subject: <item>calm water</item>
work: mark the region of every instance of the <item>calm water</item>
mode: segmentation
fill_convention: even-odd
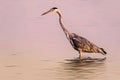
[[[104,60],[97,61],[93,61],[81,62],[73,58],[73,59],[59,59],[54,60],[50,59],[43,60],[45,59],[38,59],[38,57],[27,56],[15,55],[8,55],[10,56],[5,55],[7,56],[2,56],[1,61],[1,65],[0,72],[1,70],[0,78],[3,80],[37,80],[44,80],[42,79],[49,80],[102,80],[100,79],[107,80],[111,80],[115,78],[117,80],[119,80],[120,77],[118,76],[120,75],[119,68],[119,63],[116,63],[108,61],[108,59]]]
[[[114,80],[112,79],[119,80],[120,78],[120,36],[119,38],[120,30],[120,9],[119,0],[100,0],[102,1],[96,0],[75,0],[77,1],[71,0],[58,1],[52,0],[19,0],[21,1],[15,0],[9,0],[5,1],[1,0],[0,3],[0,80]],[[58,20],[58,16],[54,14],[52,15],[40,16],[43,12],[49,9],[54,6],[58,6],[63,14],[64,21],[66,25],[67,29],[80,35],[84,36],[99,46],[104,48],[108,53],[106,56],[99,54],[83,54],[83,57],[91,57],[94,59],[102,59],[106,57],[106,60],[99,60],[87,61],[81,62],[77,60],[78,54],[71,46],[67,40],[59,25]]]

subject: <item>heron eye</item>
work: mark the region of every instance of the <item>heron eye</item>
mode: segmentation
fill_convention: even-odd
[[[53,7],[52,9],[59,9],[57,7]]]

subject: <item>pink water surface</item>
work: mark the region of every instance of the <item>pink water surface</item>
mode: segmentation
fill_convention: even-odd
[[[119,38],[120,32],[120,9],[119,0],[5,0],[1,0],[0,3],[0,68],[0,80],[111,80],[116,79],[114,80],[119,80],[120,76],[120,53],[120,36]],[[99,46],[104,48],[108,53],[107,58],[104,62],[96,63],[91,63],[83,66],[78,63],[66,63],[65,59],[71,59],[78,56],[78,53],[71,46],[60,27],[58,20],[58,15],[54,14],[43,16],[40,15],[46,11],[55,6],[59,8],[63,15],[65,25],[68,30],[75,33],[85,37],[92,42]],[[84,54],[84,56],[96,56],[100,57],[103,55],[97,54]]]

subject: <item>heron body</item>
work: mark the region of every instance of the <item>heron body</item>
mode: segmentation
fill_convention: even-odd
[[[104,55],[108,53],[104,50],[104,49],[97,46],[85,38],[78,35],[74,33],[69,32],[65,27],[63,21],[61,13],[59,9],[55,7],[53,7],[53,8],[46,12],[41,15],[44,15],[50,13],[57,13],[59,16],[59,21],[60,25],[64,32],[67,38],[71,44],[73,48],[79,52],[79,54],[80,60],[82,57],[82,52],[93,53],[100,53]]]
[[[74,33],[72,33],[72,35],[70,39],[70,42],[74,49],[78,51],[82,50],[80,51],[84,52],[91,53],[102,53],[103,55],[106,54],[106,53],[103,48],[100,48],[91,42],[86,39],[86,38],[79,36]]]

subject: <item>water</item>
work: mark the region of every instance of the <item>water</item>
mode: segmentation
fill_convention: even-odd
[[[98,61],[100,60],[91,61],[81,62],[75,59],[76,58],[70,59],[60,59],[56,60],[52,59],[48,59],[44,60],[38,59],[38,57],[30,56],[28,58],[28,56],[14,55],[9,55],[9,57],[6,57],[5,55],[4,59],[1,59],[1,66],[0,70],[2,74],[0,74],[0,78],[3,80],[37,80],[43,80],[41,79],[50,80],[84,80],[102,80],[100,79],[107,80],[111,80],[115,77],[118,80],[119,78],[119,64],[110,63],[108,60],[109,59],[102,60]]]
[[[74,1],[70,0],[63,1],[43,0],[45,1],[35,0],[23,0],[17,1],[13,0],[1,1],[0,2],[0,80],[114,80],[112,79],[119,80],[120,78],[120,53],[119,55],[120,49],[120,40],[119,36],[120,32],[120,11],[119,0],[104,0],[100,1],[94,0],[78,0]],[[85,37],[99,46],[104,48],[108,54],[104,56],[100,54],[83,54],[83,57],[91,57],[95,60],[89,60],[81,62],[77,60],[78,54],[71,46],[67,40],[59,25],[58,20],[58,16],[54,14],[52,15],[40,16],[43,12],[49,9],[54,6],[58,6],[63,14],[64,21],[67,29]],[[106,57],[106,59],[102,58]]]

